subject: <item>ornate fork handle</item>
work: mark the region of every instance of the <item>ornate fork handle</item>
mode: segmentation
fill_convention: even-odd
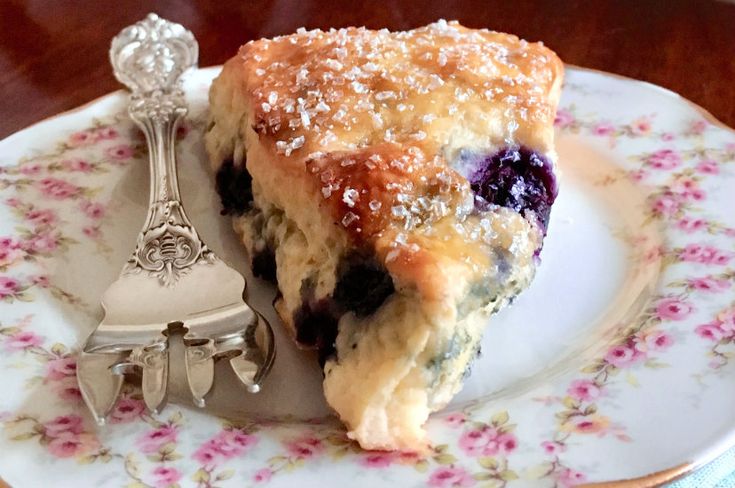
[[[116,78],[131,89],[129,115],[143,131],[149,143],[151,183],[147,219],[137,239],[136,248],[122,273],[147,272],[157,277],[162,285],[172,286],[182,274],[197,262],[210,262],[216,258],[202,241],[184,211],[178,185],[174,144],[178,123],[187,111],[180,79],[183,73],[196,66],[198,47],[194,37],[180,25],[169,23],[150,13],[146,19],[124,30],[114,41],[109,54]]]
[[[118,399],[126,373],[140,372],[143,398],[150,411],[157,412],[166,402],[170,372],[183,369],[192,399],[197,406],[204,406],[206,397],[214,385],[215,361],[227,361],[240,383],[251,393],[257,392],[273,364],[275,356],[274,336],[268,322],[244,302],[245,278],[212,253],[202,241],[184,211],[178,187],[174,146],[177,123],[187,112],[180,77],[196,65],[197,45],[193,35],[183,27],[150,14],[147,18],[123,30],[112,42],[110,56],[115,76],[131,90],[129,115],[142,129],[148,142],[151,186],[148,214],[134,251],[119,277],[101,296],[104,318],[88,338],[78,359],[77,375],[82,396],[98,422],[103,423]],[[184,347],[170,349],[171,341]]]

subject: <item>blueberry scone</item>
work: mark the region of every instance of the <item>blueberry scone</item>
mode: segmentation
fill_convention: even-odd
[[[508,34],[464,28],[456,22],[439,22],[407,32],[372,31],[363,28],[299,31],[292,35],[249,42],[225,66],[210,90],[211,118],[205,139],[222,202],[249,254],[254,273],[277,282],[279,294],[274,307],[299,345],[317,349],[324,366],[325,398],[363,448],[372,449],[418,449],[427,443],[423,425],[430,413],[443,407],[458,391],[469,364],[476,355],[488,316],[513,300],[532,280],[557,190],[554,168],[553,122],[564,69],[556,55],[539,43],[528,43]]]

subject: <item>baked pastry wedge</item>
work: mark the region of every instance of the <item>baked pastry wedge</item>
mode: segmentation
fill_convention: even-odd
[[[428,443],[423,426],[430,413],[444,407],[458,391],[469,364],[478,353],[481,335],[489,315],[506,305],[532,281],[556,192],[553,122],[564,70],[556,55],[541,44],[528,43],[508,34],[465,28],[455,22],[442,21],[407,32],[372,31],[363,28],[299,31],[292,35],[249,42],[226,64],[210,90],[211,118],[205,139],[224,208],[248,251],[255,274],[276,281],[280,293],[274,307],[299,345],[318,349],[324,368],[324,391],[327,400],[362,447],[369,449],[419,449]]]

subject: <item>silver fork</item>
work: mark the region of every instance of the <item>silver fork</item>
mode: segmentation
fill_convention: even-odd
[[[165,405],[169,374],[169,361],[169,341],[172,335],[183,334],[186,377],[195,404],[202,407],[214,380],[214,361],[220,358],[226,359],[249,392],[256,393],[272,365],[275,355],[273,333],[267,321],[245,303],[243,296],[246,284],[243,276],[220,260],[202,241],[183,209],[178,187],[174,147],[177,124],[187,111],[180,77],[197,63],[198,45],[192,34],[182,26],[149,14],[146,19],[124,29],[111,41],[110,58],[116,78],[130,89],[129,114],[145,134],[150,155],[150,193],[147,217],[134,251],[117,280],[102,295],[105,317],[87,340],[78,360],[78,380],[83,397],[98,423],[102,425],[117,401],[126,373],[142,372],[142,392],[146,406],[155,413]]]

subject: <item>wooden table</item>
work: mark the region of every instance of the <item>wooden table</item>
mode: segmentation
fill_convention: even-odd
[[[155,2],[128,0],[105,1],[95,0],[43,1],[1,0],[0,11],[0,139],[36,121],[74,107],[119,88],[109,69],[107,54],[110,39],[125,26],[144,17],[150,11],[189,27],[200,42],[200,66],[220,64],[235,53],[238,46],[251,38],[289,33],[301,26],[321,28],[358,25],[374,28],[409,29],[440,18],[457,19],[466,25],[511,32],[529,40],[542,40],[568,63],[608,71],[652,82],[677,92],[706,108],[727,125],[735,126],[735,4],[718,1],[694,0],[585,0],[507,1],[503,0],[357,1],[347,0],[324,2],[312,0],[170,0]]]

